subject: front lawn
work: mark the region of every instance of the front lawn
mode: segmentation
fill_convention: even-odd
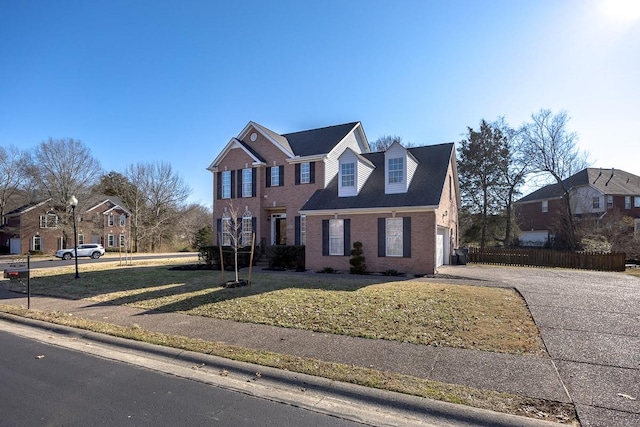
[[[120,267],[115,263],[92,265],[93,271],[81,270],[81,278],[76,280],[70,268],[34,270],[31,286],[31,293],[125,305],[146,309],[183,312],[193,315],[370,338],[521,354],[546,354],[537,329],[524,302],[518,293],[509,289],[474,286],[434,284],[425,279],[389,281],[388,277],[293,273],[253,272],[251,286],[235,288],[221,288],[222,279],[220,271],[186,271],[172,270],[167,266],[144,266]],[[21,284],[4,282],[9,286],[19,288]]]

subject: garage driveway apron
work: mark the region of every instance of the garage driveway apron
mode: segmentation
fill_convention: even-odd
[[[640,279],[621,273],[611,273],[576,270],[467,265],[463,266],[442,266],[438,273],[479,280],[464,281],[469,284],[488,285],[515,287],[523,296],[541,333],[543,340],[565,386],[576,407],[582,426],[640,426]]]

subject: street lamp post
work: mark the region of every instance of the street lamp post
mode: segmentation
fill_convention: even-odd
[[[72,195],[69,200],[69,204],[72,209],[73,226],[74,236],[74,250],[75,272],[75,278],[77,279],[79,278],[78,269],[77,245],[77,229],[76,222],[75,209],[78,203],[78,201],[76,197]]]

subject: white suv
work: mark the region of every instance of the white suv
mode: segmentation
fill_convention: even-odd
[[[77,246],[77,257],[90,257],[94,259],[100,258],[100,256],[104,255],[105,251],[104,247],[100,244],[85,244]],[[75,252],[74,248],[68,248],[66,249],[58,250],[55,255],[57,257],[66,260],[70,259],[74,256]]]

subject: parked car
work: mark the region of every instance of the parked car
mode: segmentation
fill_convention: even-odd
[[[104,255],[105,251],[104,247],[100,244],[85,244],[77,246],[77,257],[90,257],[94,259],[100,258],[100,256]],[[62,249],[57,251],[55,255],[57,257],[66,260],[73,258],[75,252],[74,248],[68,248],[66,249]]]

